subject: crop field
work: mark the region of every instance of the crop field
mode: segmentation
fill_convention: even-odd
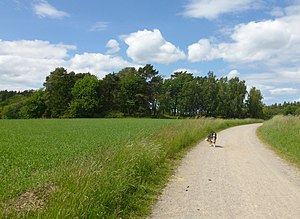
[[[271,146],[278,154],[294,163],[300,167],[300,117],[294,116],[277,116],[272,119],[264,123],[265,124],[258,129],[258,134],[262,140]]]
[[[0,120],[0,217],[5,218],[25,217],[30,218],[119,218],[143,217],[149,213],[157,195],[163,187],[175,166],[176,162],[188,148],[203,138],[212,130],[218,131],[231,126],[256,122],[252,120],[226,120],[200,119],[196,120],[120,119],[91,119],[47,120],[42,119],[38,120]]]

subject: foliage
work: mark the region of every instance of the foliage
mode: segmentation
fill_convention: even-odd
[[[248,114],[250,118],[263,118],[263,105],[262,101],[263,97],[261,94],[260,90],[259,90],[254,87],[253,86],[250,90],[246,104],[247,104]]]
[[[87,74],[84,78],[77,80],[71,92],[72,92],[73,98],[70,104],[70,116],[73,117],[95,117],[97,114],[97,112],[100,107],[99,86],[99,82],[96,76],[88,75]]]
[[[219,120],[210,119],[188,120],[124,119],[90,119],[48,120],[43,119],[39,120],[0,120],[0,172],[1,176],[0,199],[0,218],[30,217],[35,218],[141,218],[150,213],[152,203],[168,179],[175,164],[174,159],[178,159],[180,154],[195,143],[206,136],[210,129],[219,130],[235,125],[255,122],[251,120]],[[20,204],[19,199],[26,197]]]
[[[300,166],[300,117],[294,116],[275,116],[273,119],[266,122],[258,129],[258,133],[260,137],[280,154]]]
[[[5,91],[0,91],[0,101],[1,105],[5,105],[2,103],[5,103],[5,101],[14,96],[18,94],[19,93],[15,91],[11,91],[3,90]]]
[[[28,99],[35,92],[32,90],[27,90],[22,92],[8,91],[4,90],[6,91],[0,91],[0,118],[5,119],[18,119],[22,116],[21,115],[20,111],[24,105],[26,105],[27,98]]]
[[[70,103],[72,99],[72,95],[71,91],[76,81],[75,73],[73,72],[68,73],[64,68],[57,68],[52,72],[51,72],[49,76],[46,77],[46,82],[44,83],[46,95],[46,101],[45,103],[47,107],[46,114],[47,118],[48,117],[54,118],[63,117],[66,112],[67,112],[69,104]]]
[[[46,110],[45,97],[45,93],[43,90],[39,90],[35,92],[25,101],[24,105],[20,110],[20,117],[23,118],[29,119],[30,118],[41,118],[43,117]]]
[[[44,83],[44,87],[41,91],[31,92],[29,96],[34,95],[25,101],[24,97],[29,97],[23,94],[19,104],[9,101],[18,96],[18,92],[0,91],[0,112],[2,112],[2,118],[61,118],[70,117],[74,118],[91,117],[104,117],[124,115],[126,117],[160,117],[164,116],[181,117],[193,117],[200,116],[230,118],[244,118],[249,116],[253,118],[263,118],[265,110],[261,101],[263,98],[259,90],[253,87],[248,95],[247,93],[245,81],[240,81],[238,77],[229,79],[227,77],[217,78],[213,72],[208,72],[207,76],[201,77],[199,76],[195,77],[190,73],[183,71],[172,74],[170,78],[163,78],[159,73],[152,65],[148,64],[139,68],[127,67],[116,73],[107,74],[103,79],[97,79],[97,77],[88,73],[80,73],[68,72],[63,68],[57,68],[48,75]],[[290,112],[295,112],[291,108]]]
[[[102,114],[108,116],[111,114],[115,114],[115,112],[119,112],[121,111],[120,104],[119,89],[120,91],[120,79],[118,75],[114,73],[115,74],[108,74],[101,80],[100,81],[100,93],[102,101]]]
[[[24,106],[24,102],[22,101],[14,103],[4,106],[1,112],[2,118],[5,119],[19,119],[20,117],[20,111],[23,106]]]
[[[144,88],[144,82],[143,78],[139,75],[135,68],[126,68],[119,72],[120,82],[120,88],[119,93],[121,112],[129,116],[142,115],[143,115],[148,108],[147,109],[146,91]]]
[[[276,115],[290,115],[299,116],[300,114],[300,102],[296,102],[288,103],[290,102],[285,102],[282,104],[273,104],[269,106],[265,106],[264,109],[264,115],[266,119],[269,119]]]

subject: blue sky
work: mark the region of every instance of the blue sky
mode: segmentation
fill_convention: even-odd
[[[83,1],[65,0],[0,0],[0,90],[20,90],[41,88],[46,76],[57,67],[65,67],[68,71],[83,72],[90,72],[101,78],[107,73],[116,72],[125,67],[131,66],[138,67],[150,63],[164,76],[168,77],[175,71],[186,70],[197,76],[205,76],[208,71],[212,71],[219,77],[232,77],[237,76],[246,81],[248,88],[254,86],[261,90],[266,104],[279,103],[285,101],[300,101],[300,0],[234,0],[154,0],[150,1],[132,0],[87,0]]]

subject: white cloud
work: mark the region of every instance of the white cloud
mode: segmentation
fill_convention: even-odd
[[[41,87],[41,85],[48,74],[57,67],[64,65],[65,60],[68,56],[68,51],[76,48],[76,46],[60,44],[52,44],[47,41],[34,40],[36,41],[20,40],[22,41],[0,41],[0,90],[14,88],[18,90]]]
[[[38,3],[34,5],[33,4],[33,9],[36,15],[43,18],[45,17],[54,18],[59,18],[68,17],[69,15],[69,14],[63,11],[61,11],[57,9],[53,6],[48,3],[47,1],[43,0]]]
[[[271,58],[276,58],[281,55],[281,51],[285,51],[290,45],[290,41],[292,36],[288,24],[284,23],[279,20],[269,20],[261,22],[251,22],[247,24],[243,24],[236,26],[234,31],[231,37],[234,43],[222,43],[218,45],[218,49],[223,59],[230,62],[235,62],[248,63],[250,62],[267,60]]]
[[[281,82],[289,82],[300,83],[300,66],[296,66],[298,67],[292,67],[294,68],[288,67],[282,67],[278,69],[276,69],[276,72]]]
[[[94,23],[90,29],[90,31],[94,32],[95,31],[104,31],[108,29],[108,24],[110,23],[101,21],[100,22],[96,22],[95,25]]]
[[[102,77],[106,74],[114,71],[118,71],[125,67],[131,66],[138,67],[138,66],[130,63],[120,57],[113,57],[109,55],[105,55],[98,53],[89,53],[77,54],[71,57],[68,52],[77,48],[72,45],[58,44],[52,44],[47,41],[34,40],[34,41],[25,40],[17,41],[0,41],[0,90],[15,90],[36,89],[41,88],[46,77],[57,67],[63,67],[70,71],[75,71],[76,73],[85,72],[89,72],[98,76]]]
[[[188,46],[188,60],[192,62],[205,61],[209,61],[220,57],[218,49],[213,47],[208,39],[202,39],[197,42],[198,43],[191,44],[193,45]]]
[[[130,66],[134,67],[136,66],[124,60],[123,58],[119,57],[113,57],[109,55],[105,55],[98,53],[84,53],[82,54],[76,54],[69,62],[69,68],[77,73],[82,72],[89,72],[96,75],[101,78],[107,74],[112,72],[115,71],[121,70],[123,68]]]
[[[184,52],[175,46],[171,43],[165,40],[158,29],[151,31],[145,29],[145,30],[135,32],[125,36],[120,37],[125,41],[125,43],[129,46],[127,50],[127,54],[134,62],[141,63],[156,62],[154,63],[167,64],[172,63],[185,58]]]
[[[299,91],[299,89],[291,88],[278,88],[270,90],[270,93],[273,95],[285,95],[290,94],[288,95],[297,94]]]
[[[231,79],[236,77],[240,77],[241,74],[236,70],[233,70],[229,72],[227,76],[228,79]]]
[[[277,17],[281,17],[285,15],[284,9],[279,7],[274,7],[276,8],[273,8],[270,14],[273,16]]]
[[[51,43],[47,41],[37,40],[30,40],[8,41],[1,41],[0,39],[0,54],[1,56],[10,55],[26,58],[41,59],[63,59],[65,58],[69,55],[67,54],[68,50],[75,50],[76,46],[71,45],[59,44],[51,44]]]
[[[261,65],[275,68],[284,65],[295,65],[297,66],[300,61],[300,30],[299,26],[300,14],[300,4],[285,8],[283,12],[287,15],[271,20],[266,20],[258,22],[253,21],[248,23],[236,25],[232,30],[230,36],[232,42],[222,42],[217,44],[213,44],[207,39],[202,39],[197,42],[189,46],[189,60],[193,62],[200,61],[208,61],[221,58],[225,61],[239,65],[254,63],[260,63]]]
[[[188,17],[199,18],[215,19],[216,18],[223,14],[234,12],[236,12],[246,10],[254,6],[255,0],[221,0],[223,1],[217,0],[189,0],[189,3],[185,6],[185,10],[183,14]]]
[[[43,82],[45,78],[51,71],[60,66],[64,64],[64,60],[54,59],[46,59],[24,58],[24,57],[9,55],[11,56],[0,56],[0,64],[1,68],[0,79],[0,90],[7,89],[13,85],[15,90],[19,90],[35,88],[39,88]]]
[[[108,49],[109,50],[105,53],[109,54],[112,54],[117,53],[120,49],[120,48],[119,44],[116,40],[112,39],[108,41],[106,45],[106,46]]]
[[[188,69],[184,68],[181,68],[174,70],[173,73],[178,72],[185,72],[194,74],[198,74],[201,72],[199,70],[195,69]]]
[[[240,74],[239,78],[246,81],[247,89],[249,91],[251,87],[255,87],[261,91],[264,97],[264,103],[271,104],[275,102],[279,103],[286,101],[294,101],[298,96],[299,91],[300,74],[300,70],[297,74],[297,69],[274,69],[274,71],[268,71],[268,73],[262,72],[259,69],[257,73],[247,73]],[[293,72],[293,75],[288,75]]]

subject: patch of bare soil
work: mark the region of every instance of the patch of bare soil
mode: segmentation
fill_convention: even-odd
[[[46,201],[49,195],[56,191],[57,187],[51,183],[46,183],[46,184],[42,186],[38,186],[35,188],[29,191],[24,192],[24,193],[17,197],[13,199],[9,200],[5,203],[3,205],[4,212],[4,216],[9,216],[7,215],[13,214],[22,215],[32,211],[33,212],[39,211],[43,209],[46,205]]]

